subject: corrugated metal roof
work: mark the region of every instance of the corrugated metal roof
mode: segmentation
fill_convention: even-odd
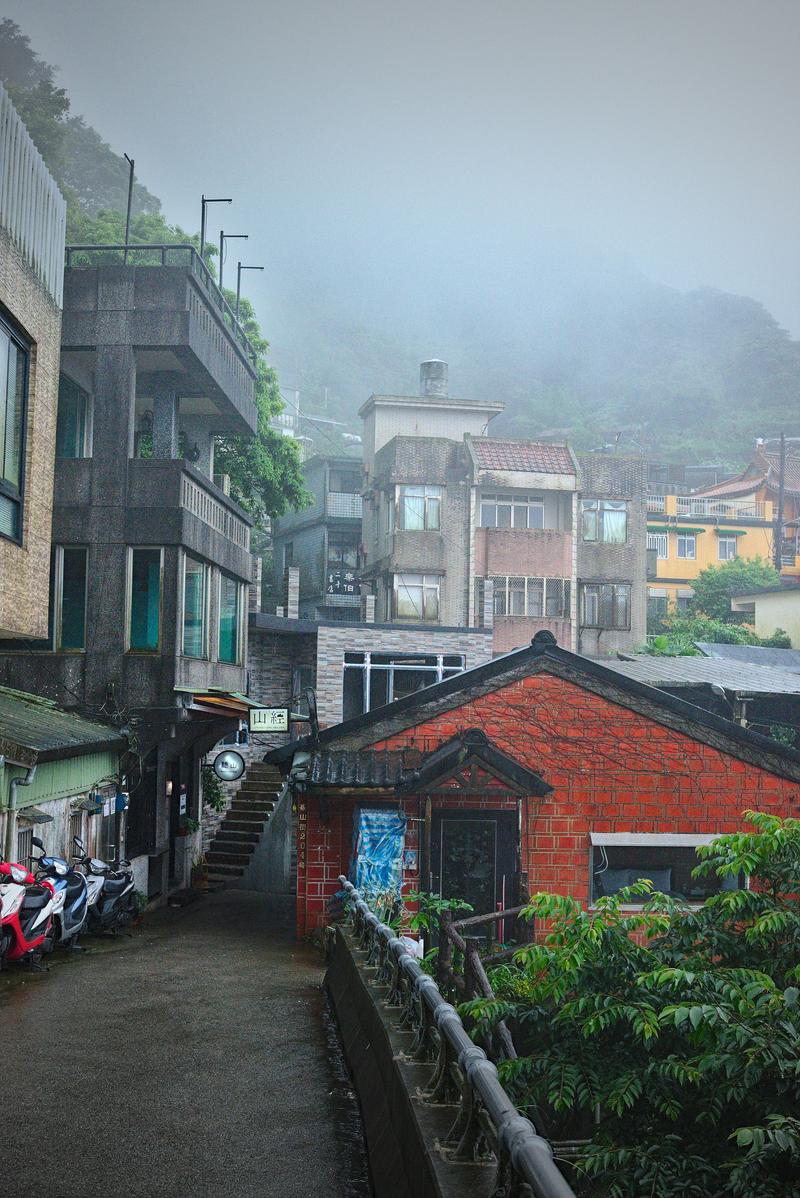
[[[554,445],[529,441],[504,441],[491,438],[472,438],[471,443],[479,469],[540,473],[575,474],[575,466],[568,448],[564,445]]]
[[[705,657],[744,663],[761,667],[771,667],[784,671],[800,674],[800,650],[753,646],[710,643],[696,641],[695,645]]]
[[[308,780],[310,784],[354,788],[394,788],[401,780],[405,772],[419,765],[421,754],[400,750],[355,751],[345,750],[323,750],[314,754],[311,759]]]
[[[110,726],[88,720],[74,713],[58,708],[48,700],[0,686],[0,751],[13,760],[18,755],[30,761],[75,756],[103,746],[125,748],[125,738]]]
[[[612,670],[640,682],[654,686],[681,686],[716,685],[730,691],[744,691],[765,694],[800,694],[800,675],[784,670],[737,661],[728,661],[705,657],[663,657],[642,655],[633,660],[604,660],[603,665]]]

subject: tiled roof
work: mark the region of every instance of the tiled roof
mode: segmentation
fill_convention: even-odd
[[[87,720],[76,714],[59,708],[47,701],[25,693],[0,686],[0,751],[11,756],[15,746],[27,750],[26,757],[39,760],[74,756],[106,748],[118,748],[121,752],[126,746],[125,738],[117,731],[106,725]]]
[[[315,753],[311,759],[308,781],[313,785],[326,785],[353,788],[393,788],[401,781],[406,770],[419,764],[420,755],[416,753],[416,760],[412,763],[407,752],[400,750],[355,751],[341,750],[322,750]]]
[[[800,675],[769,665],[755,665],[746,661],[728,660],[706,657],[662,657],[641,655],[634,660],[604,660],[603,664],[609,669],[646,684],[657,687],[670,686],[718,686],[731,691],[745,691],[763,695],[778,694],[800,695]]]
[[[546,444],[529,441],[505,441],[492,438],[472,438],[471,443],[479,469],[561,474],[575,474],[575,467],[571,454],[565,445]]]
[[[788,671],[800,675],[800,650],[792,649],[782,649],[762,646],[734,645],[702,642],[696,641],[695,645],[705,657],[747,664],[762,667],[773,667],[783,672]]]
[[[747,478],[737,477],[709,487],[704,488],[692,493],[692,497],[698,498],[705,497],[716,497],[730,495],[732,496],[754,494],[766,480],[766,474],[759,476]]]
[[[787,453],[785,457],[784,480],[785,490],[793,492],[800,492],[800,455]],[[770,484],[777,488],[779,480],[780,464],[780,454],[772,451],[762,451],[760,456],[769,464]]]

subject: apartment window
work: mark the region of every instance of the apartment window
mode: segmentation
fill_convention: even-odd
[[[460,655],[426,655],[349,652],[345,654],[343,685],[343,718],[348,719],[435,684],[464,671],[466,659]]]
[[[570,614],[570,583],[568,579],[554,578],[506,577],[492,577],[495,615],[516,615],[530,617],[549,617],[568,618]]]
[[[440,576],[419,574],[396,574],[393,579],[394,603],[394,615],[395,619],[419,622],[437,622],[439,618],[440,584]]]
[[[184,560],[182,651],[184,656],[195,658],[206,657],[207,650],[208,568],[206,564],[185,555]]]
[[[218,657],[220,661],[235,664],[239,661],[239,601],[240,585],[237,580],[225,574],[220,574],[219,625],[218,648]]]
[[[80,651],[86,649],[86,625],[88,550],[86,546],[55,546],[54,551],[54,617],[55,631],[54,646],[57,651]]]
[[[731,560],[735,558],[737,554],[737,536],[718,535],[718,560],[723,561]]]
[[[690,611],[694,597],[694,591],[690,588],[679,588],[676,597],[676,607],[679,612],[686,613]]]
[[[129,621],[128,648],[133,651],[156,652],[160,646],[160,628],[162,553],[160,548],[137,548],[129,549],[129,600],[128,609]]]
[[[28,346],[0,316],[0,535],[19,542],[22,535],[22,507],[24,484],[25,423],[28,373]]]
[[[358,563],[358,544],[328,536],[328,563],[330,569],[341,570],[356,570]]]
[[[585,541],[624,545],[627,541],[627,502],[599,499],[582,500],[582,521],[583,537]]]
[[[441,486],[417,486],[403,485],[397,487],[397,528],[408,531],[438,530],[440,526]]]
[[[677,557],[680,559],[696,559],[696,534],[691,533],[678,533],[677,538]]]
[[[356,470],[334,469],[330,469],[328,487],[330,492],[353,494],[360,494],[361,490],[362,480],[360,472]]]
[[[509,494],[488,494],[481,497],[480,527],[487,527],[526,529],[542,529],[544,525],[544,500],[540,497]]]
[[[655,550],[657,559],[665,561],[668,557],[668,533],[655,533],[647,532],[647,550]]]
[[[612,583],[587,583],[582,585],[581,596],[581,622],[584,627],[625,630],[630,629],[630,600],[631,588],[630,584]]]
[[[66,375],[61,374],[59,381],[58,409],[56,439],[56,457],[78,459],[90,456],[91,422],[91,399],[87,392]]]
[[[619,890],[643,879],[651,880],[654,890],[689,903],[700,903],[721,890],[739,889],[743,883],[743,878],[729,877],[721,879],[715,874],[693,877],[692,872],[699,863],[695,844],[709,842],[713,837],[697,837],[666,834],[621,834],[593,834],[591,900],[616,894]],[[597,843],[598,838],[603,841],[628,840],[635,843]],[[633,900],[642,903],[648,900],[645,895]]]
[[[666,616],[668,609],[668,597],[665,589],[651,589],[648,593],[647,610],[648,620],[659,620]]]

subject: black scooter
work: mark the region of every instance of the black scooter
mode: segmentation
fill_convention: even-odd
[[[82,855],[78,861],[78,867],[83,871],[88,889],[88,932],[118,932],[128,928],[136,914],[136,904],[134,878],[129,861],[123,859],[111,865],[98,858],[91,858],[86,855],[83,843],[77,837],[75,843]]]

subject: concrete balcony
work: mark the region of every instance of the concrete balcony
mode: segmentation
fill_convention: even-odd
[[[478,528],[475,532],[475,572],[477,576],[549,576],[570,578],[572,574],[573,533],[551,529],[520,529]]]
[[[56,543],[102,543],[110,538],[131,545],[179,545],[245,580],[251,577],[252,561],[249,550],[251,521],[243,509],[186,460],[130,459],[127,464],[126,486],[110,495],[107,505],[102,503],[102,483],[92,459],[61,460],[57,462],[53,530]]]
[[[257,413],[254,398],[257,367],[256,352],[193,246],[128,247],[116,246],[68,246],[65,276],[62,349],[69,354],[89,354],[98,347],[134,347],[138,395],[147,393],[148,381],[170,376],[181,399],[204,401],[216,419],[215,432],[251,434],[257,430]]]

